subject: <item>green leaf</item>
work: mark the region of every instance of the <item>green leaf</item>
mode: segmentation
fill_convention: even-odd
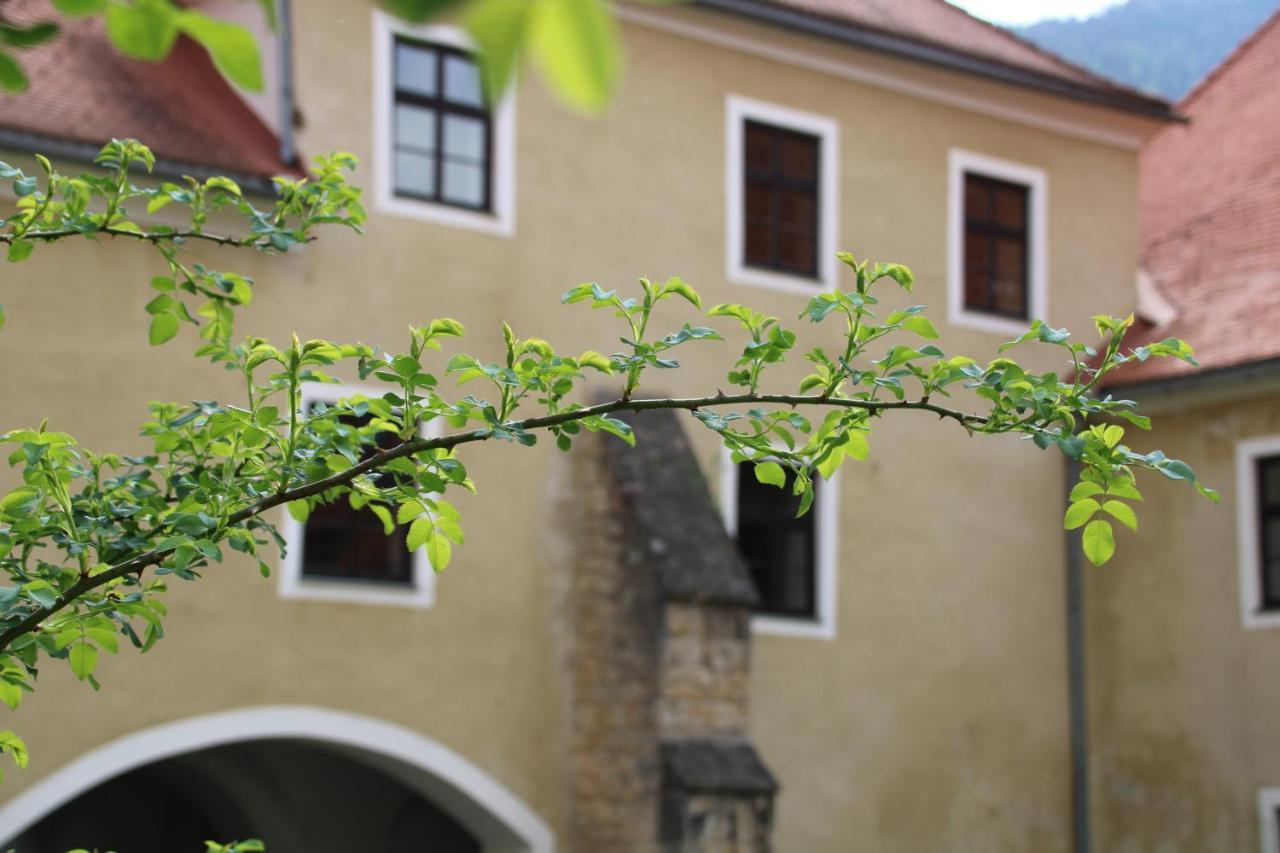
[[[765,461],[755,465],[754,472],[758,482],[775,486],[781,488],[785,487],[786,481],[786,474],[781,465],[772,461]]]
[[[38,179],[34,176],[27,176],[14,181],[14,193],[20,197],[32,195],[38,188]]]
[[[423,514],[425,510],[422,504],[416,500],[409,500],[402,504],[398,510],[396,519],[399,524],[405,524]]]
[[[130,56],[151,61],[158,61],[168,55],[178,34],[174,8],[162,0],[138,0],[132,4],[114,3],[106,9],[105,21],[107,34],[120,51]]]
[[[22,698],[22,689],[17,685],[4,680],[0,680],[0,701],[2,701],[12,709],[16,709]]]
[[[83,680],[92,674],[97,665],[99,657],[98,649],[85,641],[79,641],[70,647],[68,658],[72,670],[79,680]]]
[[[274,33],[278,33],[279,29],[279,23],[277,13],[277,4],[278,0],[259,0],[259,4],[263,10],[264,16],[270,29]]]
[[[106,10],[108,5],[108,0],[52,0],[53,7],[60,12],[69,16],[83,16],[100,14]]]
[[[0,305],[0,330],[2,330],[6,321],[6,317],[4,309],[2,305]]]
[[[1069,499],[1074,502],[1100,494],[1104,491],[1102,486],[1097,483],[1089,481],[1085,481],[1077,484],[1070,492]]]
[[[919,315],[906,317],[901,324],[903,328],[914,332],[921,337],[927,339],[935,339],[939,337],[939,333],[933,323],[926,317]]]
[[[263,90],[263,77],[260,52],[252,32],[242,25],[215,19],[195,11],[183,11],[176,18],[179,29],[203,45],[209,52],[219,70],[235,85],[248,91],[259,92]]]
[[[408,550],[415,551],[423,547],[434,532],[433,520],[428,516],[421,516],[412,523],[407,535],[406,542]]]
[[[1084,530],[1082,541],[1085,555],[1095,566],[1099,566],[1107,562],[1112,556],[1115,549],[1113,529],[1111,524],[1104,520],[1096,520],[1089,523]]]
[[[1064,529],[1070,530],[1082,526],[1100,510],[1100,504],[1091,498],[1084,498],[1071,504],[1066,511],[1064,519]]]
[[[1135,511],[1128,505],[1118,500],[1109,500],[1102,504],[1102,510],[1106,512],[1130,529],[1136,531],[1138,526],[1138,522]]]
[[[156,314],[151,321],[149,332],[149,343],[153,346],[160,345],[173,338],[176,334],[180,325],[177,315],[170,313]]]
[[[552,90],[569,105],[589,113],[599,113],[609,102],[621,69],[621,45],[613,13],[602,0],[539,0],[532,10],[530,47],[533,59]]]
[[[452,546],[447,538],[433,531],[427,543],[427,557],[435,572],[441,572],[446,568],[451,559]]]
[[[479,50],[479,64],[486,100],[491,104],[496,103],[502,96],[510,82],[518,65],[521,48],[524,42],[530,5],[528,0],[474,0],[467,8],[465,23]]]
[[[390,13],[412,23],[419,23],[440,15],[459,5],[462,0],[380,0],[381,5]]]
[[[15,47],[22,48],[28,48],[36,46],[50,40],[58,34],[59,28],[57,24],[50,22],[44,22],[25,27],[17,27],[7,24],[0,23],[0,40]]]
[[[23,240],[19,239],[9,244],[7,256],[8,260],[15,263],[21,262],[28,258],[32,253],[34,249],[34,243],[28,240]]]
[[[11,92],[18,92],[25,91],[29,84],[28,78],[18,62],[6,52],[0,51],[0,87]]]
[[[377,516],[382,521],[385,535],[389,536],[393,534],[396,526],[390,512],[385,506],[378,504],[369,504],[367,508]]]
[[[286,507],[289,514],[293,519],[299,523],[306,523],[310,514],[310,506],[307,500],[297,500],[287,503]]]
[[[696,292],[692,286],[679,277],[672,277],[665,282],[660,291],[661,296],[673,293],[677,294],[681,296],[697,308],[701,308],[701,302],[700,295]]]
[[[1124,429],[1117,425],[1111,425],[1106,427],[1103,433],[1104,442],[1108,448],[1114,448],[1124,436]]]

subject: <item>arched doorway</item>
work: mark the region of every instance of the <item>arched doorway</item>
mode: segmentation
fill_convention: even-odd
[[[95,847],[132,853],[200,851],[204,839],[264,838],[270,853],[320,853],[355,850],[392,853],[426,850],[451,853],[548,853],[555,847],[549,829],[532,811],[498,783],[453,751],[409,729],[361,716],[315,708],[278,706],[234,711],[188,719],[135,733],[91,752],[54,773],[0,809],[0,825],[8,837],[0,840],[26,853]]]

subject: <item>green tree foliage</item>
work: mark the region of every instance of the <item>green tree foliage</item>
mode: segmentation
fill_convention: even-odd
[[[283,504],[300,521],[319,505],[340,500],[378,515],[388,532],[407,524],[409,548],[424,549],[435,571],[444,570],[465,535],[450,493],[473,489],[463,451],[494,439],[531,447],[545,434],[566,451],[583,432],[606,432],[632,444],[636,438],[617,412],[681,408],[718,435],[737,462],[754,462],[758,480],[782,488],[790,477],[803,514],[813,501],[813,480],[869,456],[872,434],[886,416],[926,412],[976,436],[1013,434],[1079,461],[1082,473],[1064,520],[1067,528],[1084,527],[1084,551],[1096,565],[1115,551],[1114,521],[1135,529],[1136,472],[1146,470],[1186,482],[1216,501],[1184,462],[1130,447],[1124,427],[1149,428],[1133,403],[1098,393],[1099,381],[1125,362],[1165,356],[1193,361],[1191,347],[1176,338],[1127,350],[1123,341],[1133,318],[1095,317],[1098,348],[1038,321],[1000,350],[1035,344],[1061,352],[1064,374],[1031,372],[1003,354],[987,363],[943,352],[923,306],[881,308],[885,288],[909,295],[915,281],[908,267],[840,256],[852,287],[814,296],[797,318],[804,324],[838,324],[843,346],[802,350],[811,371],[793,388],[769,388],[776,368],[800,348],[798,328],[739,303],[703,307],[699,293],[685,280],[648,281],[628,295],[590,281],[567,290],[562,300],[572,310],[593,309],[620,326],[623,347],[615,352],[562,353],[543,337],[523,337],[504,324],[505,350],[492,360],[456,350],[466,331],[455,319],[433,319],[411,327],[402,352],[327,340],[235,339],[235,315],[252,301],[253,280],[186,262],[183,248],[196,241],[275,254],[310,240],[321,225],[359,229],[365,214],[346,176],[356,159],[345,153],[319,158],[308,180],[276,179],[276,204],[259,210],[225,177],[139,187],[130,170],[152,168],[152,153],[136,141],[112,141],[97,158],[104,171],[65,176],[40,156],[41,176],[0,164],[19,197],[16,214],[0,222],[0,239],[15,264],[61,240],[110,238],[143,242],[157,250],[156,296],[147,307],[150,343],[161,346],[189,326],[196,336],[195,356],[239,376],[244,396],[229,402],[153,403],[141,431],[150,448],[140,456],[94,450],[44,423],[0,434],[20,483],[0,500],[0,700],[14,708],[32,688],[42,658],[60,661],[97,690],[97,664],[125,642],[145,652],[162,638],[167,584],[193,581],[237,551],[269,573],[266,550],[285,546],[265,512]],[[726,333],[743,340],[725,376],[732,392],[683,398],[643,397],[642,381],[654,371],[676,370],[687,352],[723,347]],[[300,408],[303,382],[332,382],[337,368],[383,387],[375,396],[355,395],[305,413]],[[184,209],[184,228],[138,225],[130,210]],[[205,223],[215,209],[240,216],[239,234],[210,234]],[[593,378],[616,385],[616,398],[590,405],[583,387]],[[0,750],[25,763],[22,741],[0,733]],[[425,423],[446,426],[439,437],[422,437]],[[943,405],[954,395],[970,407]]]
[[[1019,29],[1018,33],[1036,43],[1101,74],[1173,100],[1179,99],[1199,80],[1215,67],[1231,50],[1276,11],[1276,0],[1131,0],[1085,20],[1048,20]]]

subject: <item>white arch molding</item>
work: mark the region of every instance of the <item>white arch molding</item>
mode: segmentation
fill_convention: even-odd
[[[337,748],[381,769],[422,794],[466,827],[482,843],[485,853],[553,853],[555,838],[546,823],[519,798],[467,759],[445,746],[411,729],[370,717],[311,706],[261,706],[203,715],[154,726],[125,736],[90,751],[45,778],[0,807],[0,841],[14,837],[66,803],[98,785],[138,767],[205,748],[266,739],[300,740]]]

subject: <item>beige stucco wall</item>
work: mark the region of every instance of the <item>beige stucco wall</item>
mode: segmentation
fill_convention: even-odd
[[[1148,477],[1139,537],[1127,536],[1114,565],[1087,573],[1091,771],[1098,849],[1121,851],[1258,851],[1258,791],[1280,785],[1280,668],[1280,630],[1247,629],[1243,626],[1237,533],[1240,508],[1236,494],[1235,452],[1238,441],[1280,434],[1280,409],[1273,389],[1260,396],[1187,405],[1163,411],[1151,437],[1143,442],[1191,463],[1202,480],[1223,493],[1218,506],[1175,484]]]
[[[904,262],[915,268],[920,285],[909,301],[931,304],[947,351],[993,357],[999,336],[950,328],[945,321],[947,149],[959,147],[1044,168],[1048,174],[1051,322],[1085,331],[1092,312],[1128,310],[1136,255],[1135,152],[1060,135],[628,24],[628,71],[615,105],[597,121],[570,116],[529,79],[519,89],[517,122],[517,236],[508,239],[376,214],[364,238],[336,233],[284,260],[212,255],[209,263],[253,274],[260,284],[241,331],[358,340],[402,347],[405,323],[452,315],[468,323],[470,352],[497,353],[500,318],[569,350],[611,349],[617,336],[583,306],[559,307],[558,294],[583,279],[625,288],[636,276],[681,274],[701,289],[707,302],[742,301],[791,321],[805,299],[728,283],[724,277],[724,108],[730,92],[834,117],[841,128],[840,245],[861,255]],[[759,636],[753,664],[753,736],[781,783],[777,842],[781,851],[1066,849],[1069,844],[1060,512],[1061,459],[1009,441],[979,441],[925,416],[886,419],[872,440],[874,459],[842,475],[838,635],[833,641]],[[35,758],[27,773],[8,776],[2,796],[11,796],[87,749],[158,722],[223,708],[295,702],[352,710],[414,727],[459,752],[525,800],[559,833],[565,828],[563,708],[549,575],[561,544],[547,541],[545,485],[550,450],[497,445],[467,455],[480,495],[458,499],[469,532],[429,611],[284,600],[251,568],[233,560],[197,585],[177,584],[166,639],[140,661],[129,651],[102,666],[99,696],[55,666],[11,722],[28,740]],[[49,419],[98,448],[133,449],[147,399],[235,398],[229,375],[185,358],[190,335],[159,351],[146,347],[144,306],[156,261],[137,247],[67,245],[8,270],[0,364],[7,425]],[[363,3],[310,0],[295,5],[302,150],[348,149],[372,159],[370,15]],[[734,350],[714,344],[684,353],[681,374],[654,379],[664,390],[707,390],[721,385]],[[723,28],[840,60],[848,51],[721,20]],[[975,96],[992,87],[877,59],[877,63]],[[1004,91],[1008,102],[1074,117],[1080,109]],[[695,436],[710,475],[719,459],[709,435]],[[1056,358],[1028,350],[1025,358],[1045,370]],[[779,372],[778,384],[788,388],[798,368]],[[691,317],[676,308],[672,327]]]

